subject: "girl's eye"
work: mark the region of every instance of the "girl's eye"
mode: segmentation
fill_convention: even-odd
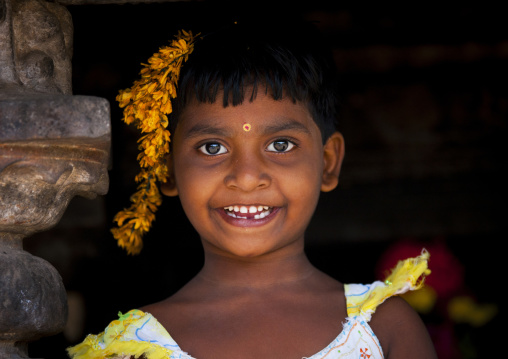
[[[210,142],[212,143],[207,143],[203,145],[198,148],[201,152],[207,155],[217,155],[222,154],[227,152],[226,148],[222,145],[218,143]]]
[[[287,152],[291,150],[295,145],[291,141],[287,140],[276,140],[269,145],[267,149],[268,151],[277,152]]]

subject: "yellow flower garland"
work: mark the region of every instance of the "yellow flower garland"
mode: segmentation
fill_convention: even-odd
[[[172,111],[171,99],[176,97],[176,89],[182,64],[188,59],[188,55],[193,51],[196,37],[192,33],[181,30],[169,46],[163,47],[148,60],[148,64],[142,64],[141,79],[134,82],[132,88],[121,90],[116,99],[123,110],[123,121],[128,124],[134,123],[143,135],[138,141],[140,153],[137,158],[140,164],[141,171],[134,179],[138,183],[137,192],[130,197],[132,203],[130,207],[120,211],[113,219],[118,224],[118,228],[110,229],[119,246],[126,249],[129,254],[138,254],[143,246],[142,237],[149,229],[155,218],[155,213],[162,200],[156,181],[166,182],[168,171],[165,161],[165,157],[169,152],[170,133],[167,129],[168,123],[168,116]]]

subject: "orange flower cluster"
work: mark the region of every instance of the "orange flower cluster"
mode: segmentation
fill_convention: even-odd
[[[162,198],[157,185],[157,181],[165,182],[169,172],[164,159],[169,152],[170,133],[167,129],[168,123],[168,116],[172,111],[171,99],[177,97],[176,89],[182,65],[193,51],[196,37],[192,33],[181,30],[169,46],[163,47],[148,60],[148,64],[142,64],[141,79],[134,82],[132,88],[121,90],[116,99],[123,110],[123,121],[128,124],[135,124],[143,135],[138,141],[139,154],[138,159],[142,171],[134,178],[138,184],[137,191],[130,199],[132,203],[129,208],[122,210],[113,219],[118,224],[118,228],[113,228],[111,231],[119,246],[125,248],[129,254],[138,254],[143,246],[142,237],[149,229],[155,218],[155,212],[162,202]]]

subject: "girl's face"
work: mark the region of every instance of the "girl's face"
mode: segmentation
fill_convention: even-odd
[[[266,95],[259,94],[253,102],[245,101],[242,105],[223,107],[221,97],[214,104],[191,102],[183,111],[173,137],[172,155],[170,161],[171,178],[163,188],[163,192],[168,195],[179,195],[185,213],[201,237],[205,250],[232,257],[254,257],[284,249],[302,250],[305,230],[315,209],[321,190],[328,191],[335,187],[342,157],[342,137],[337,133],[323,146],[320,131],[310,115],[306,105],[286,99],[277,101]]]

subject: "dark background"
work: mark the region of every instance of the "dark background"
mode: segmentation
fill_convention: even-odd
[[[70,297],[70,326],[65,333],[30,344],[31,357],[64,358],[64,348],[82,340],[85,334],[101,332],[117,314],[165,298],[173,293],[201,268],[202,252],[198,237],[183,214],[178,199],[166,198],[152,230],[145,238],[145,247],[140,256],[127,256],[116,244],[109,231],[114,214],[129,204],[128,199],[135,189],[137,132],[120,122],[122,115],[114,99],[119,89],[130,87],[144,62],[182,28],[198,31],[210,24],[238,20],[246,13],[257,12],[263,25],[263,13],[274,12],[273,5],[284,4],[283,16],[300,15],[317,23],[333,50],[340,74],[343,106],[339,127],[346,139],[346,155],[338,190],[323,195],[307,235],[307,252],[314,264],[342,282],[370,282],[379,278],[375,270],[382,255],[404,241],[410,241],[414,247],[442,245],[458,262],[462,284],[455,295],[466,293],[479,304],[497,304],[500,314],[481,327],[451,322],[442,308],[423,316],[443,357],[483,358],[498,352],[501,315],[500,286],[504,254],[500,248],[505,237],[505,151],[508,108],[508,28],[504,13],[500,8],[465,6],[381,6],[353,5],[346,2],[328,6],[321,2],[233,3],[203,1],[129,5],[69,6],[75,26],[73,69],[73,94],[106,97],[112,105],[112,161],[109,194],[96,200],[74,199],[59,225],[50,231],[25,239],[26,250],[50,261],[61,273]],[[433,270],[443,284],[448,282],[448,268]],[[441,307],[445,307],[447,298],[441,298]]]

